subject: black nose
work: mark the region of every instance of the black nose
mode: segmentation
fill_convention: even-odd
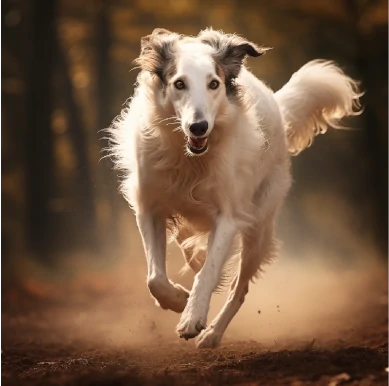
[[[192,123],[189,127],[190,132],[194,134],[196,136],[201,136],[205,134],[208,128],[208,122],[206,121],[199,121],[201,122]]]

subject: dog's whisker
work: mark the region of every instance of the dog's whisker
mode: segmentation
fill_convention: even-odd
[[[172,116],[167,118],[166,118],[159,121],[159,123],[161,123],[169,120],[176,119],[178,118],[174,116]]]
[[[161,119],[158,116],[158,119],[154,120],[153,123],[154,126],[157,126],[163,123],[167,125],[168,124],[170,123],[167,121],[170,121],[174,119],[177,120],[177,117],[173,116],[172,116],[170,117],[169,117]],[[167,122],[169,123],[166,123]]]

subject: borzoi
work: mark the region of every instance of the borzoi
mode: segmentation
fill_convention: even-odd
[[[258,276],[265,264],[271,262],[278,251],[274,231],[275,218],[291,184],[290,155],[297,154],[310,145],[317,134],[324,133],[329,126],[339,128],[340,118],[357,114],[360,106],[358,84],[332,62],[320,60],[311,61],[296,72],[282,89],[275,93],[244,66],[245,57],[259,57],[268,50],[238,36],[207,29],[195,37],[183,36],[164,29],[155,29],[151,34],[141,39],[141,52],[135,63],[141,67],[134,96],[110,128],[110,152],[117,168],[123,172],[122,191],[135,213],[138,227],[142,238],[148,267],[147,284],[150,292],[160,307],[182,313],[176,331],[181,338],[189,339],[197,336],[197,347],[217,347],[230,322],[243,303],[251,280]],[[181,248],[187,263],[196,273],[191,291],[168,279],[166,272],[166,249],[167,231]],[[216,318],[207,327],[207,316],[212,293],[224,283],[230,286],[228,299]]]

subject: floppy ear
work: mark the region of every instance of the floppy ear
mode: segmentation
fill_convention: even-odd
[[[156,75],[164,82],[164,75],[169,63],[174,59],[174,47],[176,42],[180,37],[180,35],[161,28],[155,28],[151,34],[141,38],[141,50],[140,55],[134,62],[140,66],[142,70],[144,70]]]
[[[262,55],[270,48],[260,47],[239,36],[231,34],[224,34],[218,31],[215,31],[211,29],[207,29],[199,33],[198,38],[204,43],[214,47],[216,51],[214,57],[216,61],[223,69],[227,79],[235,79],[239,74],[240,70],[245,58],[248,56],[257,57]]]

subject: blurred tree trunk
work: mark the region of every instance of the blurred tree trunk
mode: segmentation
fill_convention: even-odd
[[[96,50],[97,72],[97,118],[99,142],[101,148],[106,148],[108,145],[107,139],[102,138],[106,136],[99,131],[108,127],[112,121],[113,117],[110,107],[112,104],[112,93],[111,86],[112,80],[111,76],[110,55],[111,34],[110,17],[110,2],[107,0],[101,0],[96,22]],[[106,207],[109,211],[108,217],[103,224],[104,232],[108,237],[111,242],[116,243],[117,239],[117,225],[116,227],[118,208],[118,198],[116,177],[112,170],[112,164],[110,159],[106,158],[101,160],[99,165],[102,170],[102,191],[103,195],[102,200],[106,203]]]
[[[75,98],[75,91],[72,82],[70,68],[64,49],[57,33],[56,36],[56,58],[59,71],[61,88],[63,91],[63,96],[68,119],[68,130],[74,153],[77,163],[77,169],[75,193],[77,196],[78,207],[77,214],[78,219],[76,233],[83,235],[82,239],[84,243],[88,243],[93,249],[97,248],[98,239],[96,229],[95,202],[95,196],[92,184],[92,179],[90,167],[90,163],[88,159],[88,145],[85,133],[85,127],[82,121],[81,114]]]
[[[26,231],[27,241],[33,253],[37,254],[42,258],[47,257],[48,249],[51,238],[51,219],[49,207],[52,191],[52,178],[53,150],[51,124],[53,60],[57,1],[53,0],[46,2],[39,0],[32,0],[30,4],[32,13],[31,34],[30,40],[32,47],[31,61],[27,61],[27,106],[28,128],[26,134],[26,166],[25,171],[26,175],[27,209],[27,227]]]
[[[387,60],[388,51],[382,52],[380,44],[377,48],[374,43],[375,40],[382,41],[377,39],[377,35],[363,30],[363,22],[365,11],[366,13],[369,7],[374,7],[380,1],[352,0],[345,0],[350,17],[354,35],[356,40],[357,52],[355,59],[355,65],[361,77],[362,85],[362,89],[366,92],[363,98],[364,110],[362,117],[365,121],[367,150],[371,161],[371,186],[375,195],[377,230],[378,241],[382,250],[386,255],[387,249],[387,241],[388,231],[387,216],[388,212],[387,199],[388,192],[387,179],[388,174],[387,153],[387,136],[384,142],[381,130],[387,130],[387,124],[383,127],[384,123],[380,121],[377,115],[377,111],[380,107],[375,105],[379,86],[384,78],[387,84]],[[371,60],[379,54],[382,65],[382,74],[376,74],[380,69],[376,67],[377,60]],[[383,40],[387,34],[387,28],[384,32]]]

